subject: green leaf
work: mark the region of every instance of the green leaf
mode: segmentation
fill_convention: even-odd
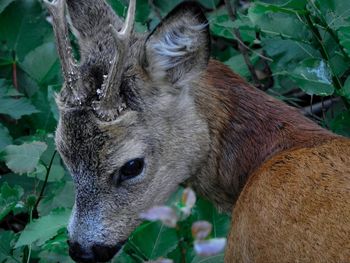
[[[264,2],[268,2],[267,6],[271,6],[271,7],[276,9],[279,10],[279,9],[283,10],[287,10],[291,12],[295,11],[304,10],[307,3],[307,0],[269,0],[267,1],[261,1]]]
[[[51,85],[49,86],[48,87],[48,94],[47,99],[48,99],[52,114],[53,114],[55,120],[58,121],[59,119],[59,111],[56,103],[55,100],[56,92],[57,94],[60,90],[62,85]]]
[[[1,239],[0,246],[0,262],[5,262],[6,259],[8,259],[12,258],[11,251],[12,253],[12,247],[16,236],[14,235],[16,234],[10,231],[1,231],[0,234],[0,241]]]
[[[66,230],[62,229],[57,236],[47,241],[44,245],[40,247],[41,249],[40,254],[39,252],[38,258],[40,259],[40,263],[50,263],[54,262],[67,263],[74,263],[74,261],[69,257],[68,252],[69,250],[67,242],[67,235]]]
[[[39,82],[43,82],[51,70],[58,61],[55,44],[50,42],[51,43],[46,43],[36,48],[26,55],[23,62],[19,65],[34,79]],[[42,62],[45,61],[45,63]]]
[[[59,164],[53,164],[51,168],[51,169],[48,180],[50,182],[56,182],[61,180],[64,176],[64,168]]]
[[[66,209],[58,209],[60,210],[55,210],[48,215],[40,218],[28,224],[22,232],[14,248],[16,248],[34,243],[39,246],[43,245],[46,241],[57,235],[58,231],[66,227],[71,213],[71,211]]]
[[[345,26],[349,26],[350,4],[349,0],[316,0],[315,2],[315,6],[319,9],[322,15],[325,19],[327,23],[327,26],[336,30],[337,30],[341,27]]]
[[[141,0],[137,0],[136,18],[136,21],[143,23],[146,23],[151,11],[150,6],[148,2],[148,1]]]
[[[7,6],[13,2],[15,1],[13,0],[2,0],[0,3],[0,14],[2,13]]]
[[[36,178],[43,181],[44,180],[45,180],[46,173],[47,171],[46,167],[42,164],[38,164],[35,168],[35,170],[33,172],[27,173],[27,176],[31,178]]]
[[[221,253],[219,254],[207,257],[203,257],[196,255],[191,262],[192,263],[223,263],[224,261],[224,253]]]
[[[248,16],[252,22],[264,35],[270,36],[278,36],[283,38],[292,39],[297,39],[303,41],[311,37],[311,33],[303,22],[298,17],[295,10],[284,9],[277,6],[269,5],[257,2],[250,7],[248,12]]]
[[[47,149],[47,145],[42,142],[34,142],[30,143],[25,143],[18,146],[14,145],[10,145],[6,147],[4,151],[5,155],[4,157],[6,164],[13,172],[21,174],[31,172],[35,169],[43,152]]]
[[[33,0],[28,0],[24,1],[15,1],[5,9],[3,13],[0,16],[0,41],[6,44],[9,50],[14,50],[17,57],[18,57],[21,62],[27,53],[43,43],[46,36],[53,33],[49,23],[47,23],[39,1]]]
[[[304,43],[292,40],[286,39],[272,38],[262,40],[262,44],[266,53],[269,57],[273,58],[274,62],[273,63],[277,65],[282,70],[287,70],[290,66],[290,68],[294,68],[301,61],[307,58],[321,58],[319,51],[315,49],[312,45],[308,45]]]
[[[64,168],[59,164],[53,164],[51,167],[47,182],[56,182],[61,180],[64,176]],[[45,166],[39,163],[33,172],[28,174],[29,177],[33,177],[38,179],[42,181],[45,181],[47,172],[47,170]]]
[[[107,1],[111,6],[118,16],[124,16],[127,9],[127,6],[122,1],[118,0],[107,0]]]
[[[348,27],[341,27],[338,31],[338,35],[340,43],[340,44],[344,49],[348,56],[350,56],[350,26],[346,26]]]
[[[227,234],[229,230],[231,223],[230,217],[228,215],[219,213],[216,209],[213,204],[212,204],[208,201],[201,198],[201,199],[198,200],[196,205],[193,209],[193,215],[195,219],[195,221],[203,220],[207,221],[211,223],[213,227],[212,232],[212,237],[226,237]]]
[[[299,64],[291,73],[290,76],[299,86],[303,90],[309,95],[313,95],[328,96],[333,94],[335,90],[332,84],[331,76],[329,68],[325,61],[318,59],[306,59]]]
[[[341,96],[345,97],[346,99],[350,101],[350,77],[348,77],[346,81],[345,82],[345,83],[340,92]]]
[[[171,10],[177,5],[182,2],[180,1],[182,0],[166,0],[168,1],[160,0],[155,0],[154,3],[163,13],[164,15],[168,13]]]
[[[212,12],[209,17],[210,25],[210,29],[213,35],[226,38],[229,39],[234,39],[233,31],[234,25],[235,27],[234,21],[231,20],[228,14],[226,9],[220,9],[222,10]]]
[[[147,20],[150,14],[150,7],[147,1],[141,0],[137,0],[136,19],[137,22],[145,23]],[[125,17],[128,7],[127,1],[115,0],[107,0],[107,1],[112,7],[117,14],[121,17]]]
[[[124,247],[112,261],[114,263],[133,263],[135,262],[132,257],[132,256],[129,255],[124,249]]]
[[[34,129],[43,129],[47,131],[48,132],[54,132],[56,128],[57,124],[57,122],[54,118],[52,113],[47,91],[42,89],[40,91],[36,93],[32,98],[31,96],[31,100],[33,104],[40,112],[36,114],[31,115],[28,119],[30,119],[31,123],[31,127]]]
[[[0,153],[8,144],[9,146],[12,142],[12,139],[7,128],[3,125],[0,122]]]
[[[27,207],[29,211],[33,209],[35,205],[37,200],[37,196],[35,195],[29,195],[26,200],[25,206]]]
[[[0,177],[0,185],[6,183],[7,183],[12,187],[19,186],[24,189],[24,191],[29,193],[33,191],[33,189],[35,189],[37,182],[31,178],[27,177],[28,176],[23,176],[13,173],[9,173]]]
[[[145,223],[134,232],[130,238],[129,241],[131,245],[141,251],[147,258],[152,260],[157,259],[160,257],[164,257],[176,248],[178,243],[178,239],[177,234],[175,229],[166,227],[165,225],[158,222],[154,222],[150,223]]]
[[[330,127],[332,131],[338,134],[345,136],[350,137],[350,112],[349,110],[345,112],[343,112],[341,113],[334,118],[330,123]]]
[[[15,119],[19,119],[23,116],[28,115],[39,112],[31,103],[27,98],[0,98],[0,114],[6,114],[10,116]]]
[[[205,7],[209,9],[215,9],[218,4],[219,4],[220,0],[199,0],[200,3]]]
[[[47,214],[54,209],[59,208],[72,208],[74,203],[74,186],[72,181],[65,181],[61,182],[49,185],[46,190],[46,194],[39,204],[38,209],[40,215],[45,215]]]
[[[0,195],[0,221],[10,212],[15,208],[20,199],[23,195],[23,190],[20,186],[16,186],[12,188],[9,186],[7,182],[6,182],[2,185]]]
[[[233,56],[228,60],[223,63],[227,65],[234,71],[234,72],[245,78],[249,78],[251,75],[247,65],[245,62],[242,54],[237,54],[239,55]],[[253,56],[251,57],[251,61],[254,65],[258,60],[258,55],[257,57],[254,53]]]
[[[232,21],[227,12],[226,8],[223,9],[217,10],[210,13],[209,17],[210,29],[212,33],[217,36],[222,37],[229,39],[235,39],[234,32],[233,34],[234,28],[238,28],[240,31],[241,37],[243,41],[251,43],[256,39],[255,27],[247,16],[241,14],[237,14],[237,17],[235,21]]]

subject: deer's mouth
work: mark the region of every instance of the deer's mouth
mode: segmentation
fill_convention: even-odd
[[[117,245],[113,246],[93,245],[92,247],[86,248],[82,247],[79,243],[75,242],[68,241],[69,247],[69,253],[72,259],[77,262],[88,263],[103,262],[107,262],[111,260],[120,250],[122,247],[126,242],[127,241],[119,242]]]

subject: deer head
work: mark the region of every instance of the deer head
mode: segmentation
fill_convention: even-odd
[[[68,228],[71,257],[77,261],[98,262],[110,260],[140,222],[139,214],[153,206],[164,202],[177,186],[200,170],[209,150],[208,128],[205,120],[196,109],[196,102],[194,98],[195,88],[207,66],[210,46],[208,23],[199,6],[194,3],[182,3],[166,17],[151,34],[137,34],[133,30],[135,16],[136,0],[131,0],[125,22],[114,14],[110,7],[102,0],[57,0],[45,3],[53,18],[53,25],[65,83],[56,100],[60,111],[60,118],[56,133],[56,142],[57,148],[73,178],[76,192],[75,203]],[[71,52],[66,15],[70,17],[72,31],[79,41],[81,60],[77,63]]]

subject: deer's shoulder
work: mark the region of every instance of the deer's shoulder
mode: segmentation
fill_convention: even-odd
[[[306,148],[302,148],[286,151],[273,157],[267,161],[250,177],[241,194],[234,208],[231,234],[228,251],[233,251],[227,255],[227,260],[247,257],[258,262],[293,262],[295,255],[303,256],[299,260],[306,262],[346,262],[350,257],[350,140],[343,138],[337,138],[321,144]]]

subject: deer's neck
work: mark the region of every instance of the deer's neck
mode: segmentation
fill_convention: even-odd
[[[211,61],[196,90],[195,101],[200,113],[207,120],[210,137],[210,149],[207,160],[202,166],[201,170],[194,179],[194,185],[198,191],[216,204],[225,211],[230,212],[248,178],[263,162],[282,151],[288,149],[315,145],[334,136],[306,118],[296,110],[256,89],[249,86],[246,82],[236,75],[228,68],[219,62]]]

